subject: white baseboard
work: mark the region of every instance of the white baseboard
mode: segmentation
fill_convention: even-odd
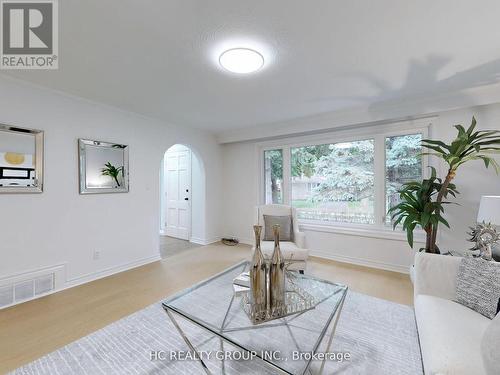
[[[215,237],[208,239],[199,238],[195,237],[191,237],[189,241],[196,244],[203,245],[207,245],[221,241],[219,237]]]
[[[41,267],[5,277],[0,278],[0,287],[5,288],[6,293],[4,296],[4,300],[2,300],[0,310],[32,300],[37,299],[56,292],[62,288],[66,279],[66,263],[59,264],[47,267]],[[36,293],[35,281],[41,278],[52,278],[52,285],[46,292]],[[32,282],[32,286],[30,295],[24,298],[16,298],[15,285],[23,284],[28,285]],[[5,298],[11,300],[11,303],[5,304]]]
[[[243,238],[238,241],[242,244],[244,244],[252,246],[256,245],[255,244],[255,239],[249,239]]]
[[[149,257],[143,258],[130,262],[125,263],[95,272],[89,273],[75,278],[67,279],[65,286],[61,290],[67,289],[75,286],[87,283],[93,281],[122,272],[138,267],[157,261],[161,261],[160,253]]]
[[[409,266],[404,265],[381,262],[371,260],[363,259],[341,255],[331,253],[322,251],[310,251],[310,255],[321,258],[328,259],[340,262],[347,263],[379,269],[391,271],[405,274],[409,274]]]
[[[196,237],[191,237],[189,240],[189,242],[196,244],[203,245],[207,245],[221,241],[219,237],[215,237],[208,239]],[[164,231],[160,231],[160,236],[168,236],[166,232]]]
[[[16,282],[23,281],[29,279],[33,279],[39,276],[52,272],[54,272],[55,276],[55,286],[56,288],[63,285],[66,279],[66,271],[67,263],[61,263],[50,266],[42,267],[25,271],[15,274],[0,278],[0,286],[7,284],[12,284]]]
[[[402,265],[398,264],[387,263],[369,260],[346,256],[334,254],[327,252],[323,251],[311,250],[309,255],[321,258],[328,259],[340,262],[353,264],[373,268],[386,270],[405,274],[409,274],[409,266]],[[239,238],[239,243],[254,246],[254,239],[244,238]]]
[[[67,289],[93,281],[122,272],[144,265],[161,260],[160,254],[140,259],[95,272],[86,274],[72,279],[61,280],[63,277],[66,278],[66,263],[56,266],[64,269],[59,273],[61,277],[56,279],[55,289],[47,293],[41,294],[31,298],[3,307],[2,309],[47,296]],[[17,279],[25,277],[28,273],[31,274],[35,272],[41,272],[49,268],[43,268],[27,272],[13,276]]]

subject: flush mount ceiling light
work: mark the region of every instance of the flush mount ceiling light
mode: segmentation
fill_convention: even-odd
[[[248,74],[256,71],[262,68],[264,64],[264,57],[258,52],[254,50],[247,48],[234,48],[225,51],[220,55],[219,60],[220,65],[225,69],[231,72],[241,74]]]

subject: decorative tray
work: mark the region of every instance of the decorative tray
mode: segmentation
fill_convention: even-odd
[[[251,303],[251,299],[250,290],[245,291],[240,293],[241,297],[241,304],[243,309],[253,324],[259,324],[291,315],[301,313],[313,309],[319,302],[310,294],[301,288],[287,277],[286,283],[285,302],[284,304],[273,309],[267,309],[266,306],[260,305],[255,305]]]

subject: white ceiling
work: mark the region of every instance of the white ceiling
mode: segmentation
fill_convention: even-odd
[[[209,0],[60,0],[60,34],[59,71],[11,71],[2,73],[55,89],[174,123],[221,132],[251,126],[284,121],[300,117],[364,106],[388,100],[424,97],[495,83],[500,77],[500,0],[348,0]],[[258,49],[266,58],[265,69],[245,77],[224,72],[216,63],[221,50],[240,46]]]

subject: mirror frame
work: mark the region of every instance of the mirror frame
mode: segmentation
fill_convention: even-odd
[[[44,131],[40,130],[24,128],[0,123],[0,131],[8,132],[18,134],[30,134],[34,135],[35,141],[35,186],[16,186],[12,187],[6,186],[0,186],[0,193],[43,193],[43,180],[44,158]]]
[[[78,139],[79,163],[79,191],[81,195],[92,194],[121,193],[129,193],[129,146],[127,145],[113,143],[86,139]],[[123,176],[124,186],[119,188],[88,188],[86,185],[86,146],[89,145],[113,148],[119,147],[123,150],[124,166],[124,171]]]

